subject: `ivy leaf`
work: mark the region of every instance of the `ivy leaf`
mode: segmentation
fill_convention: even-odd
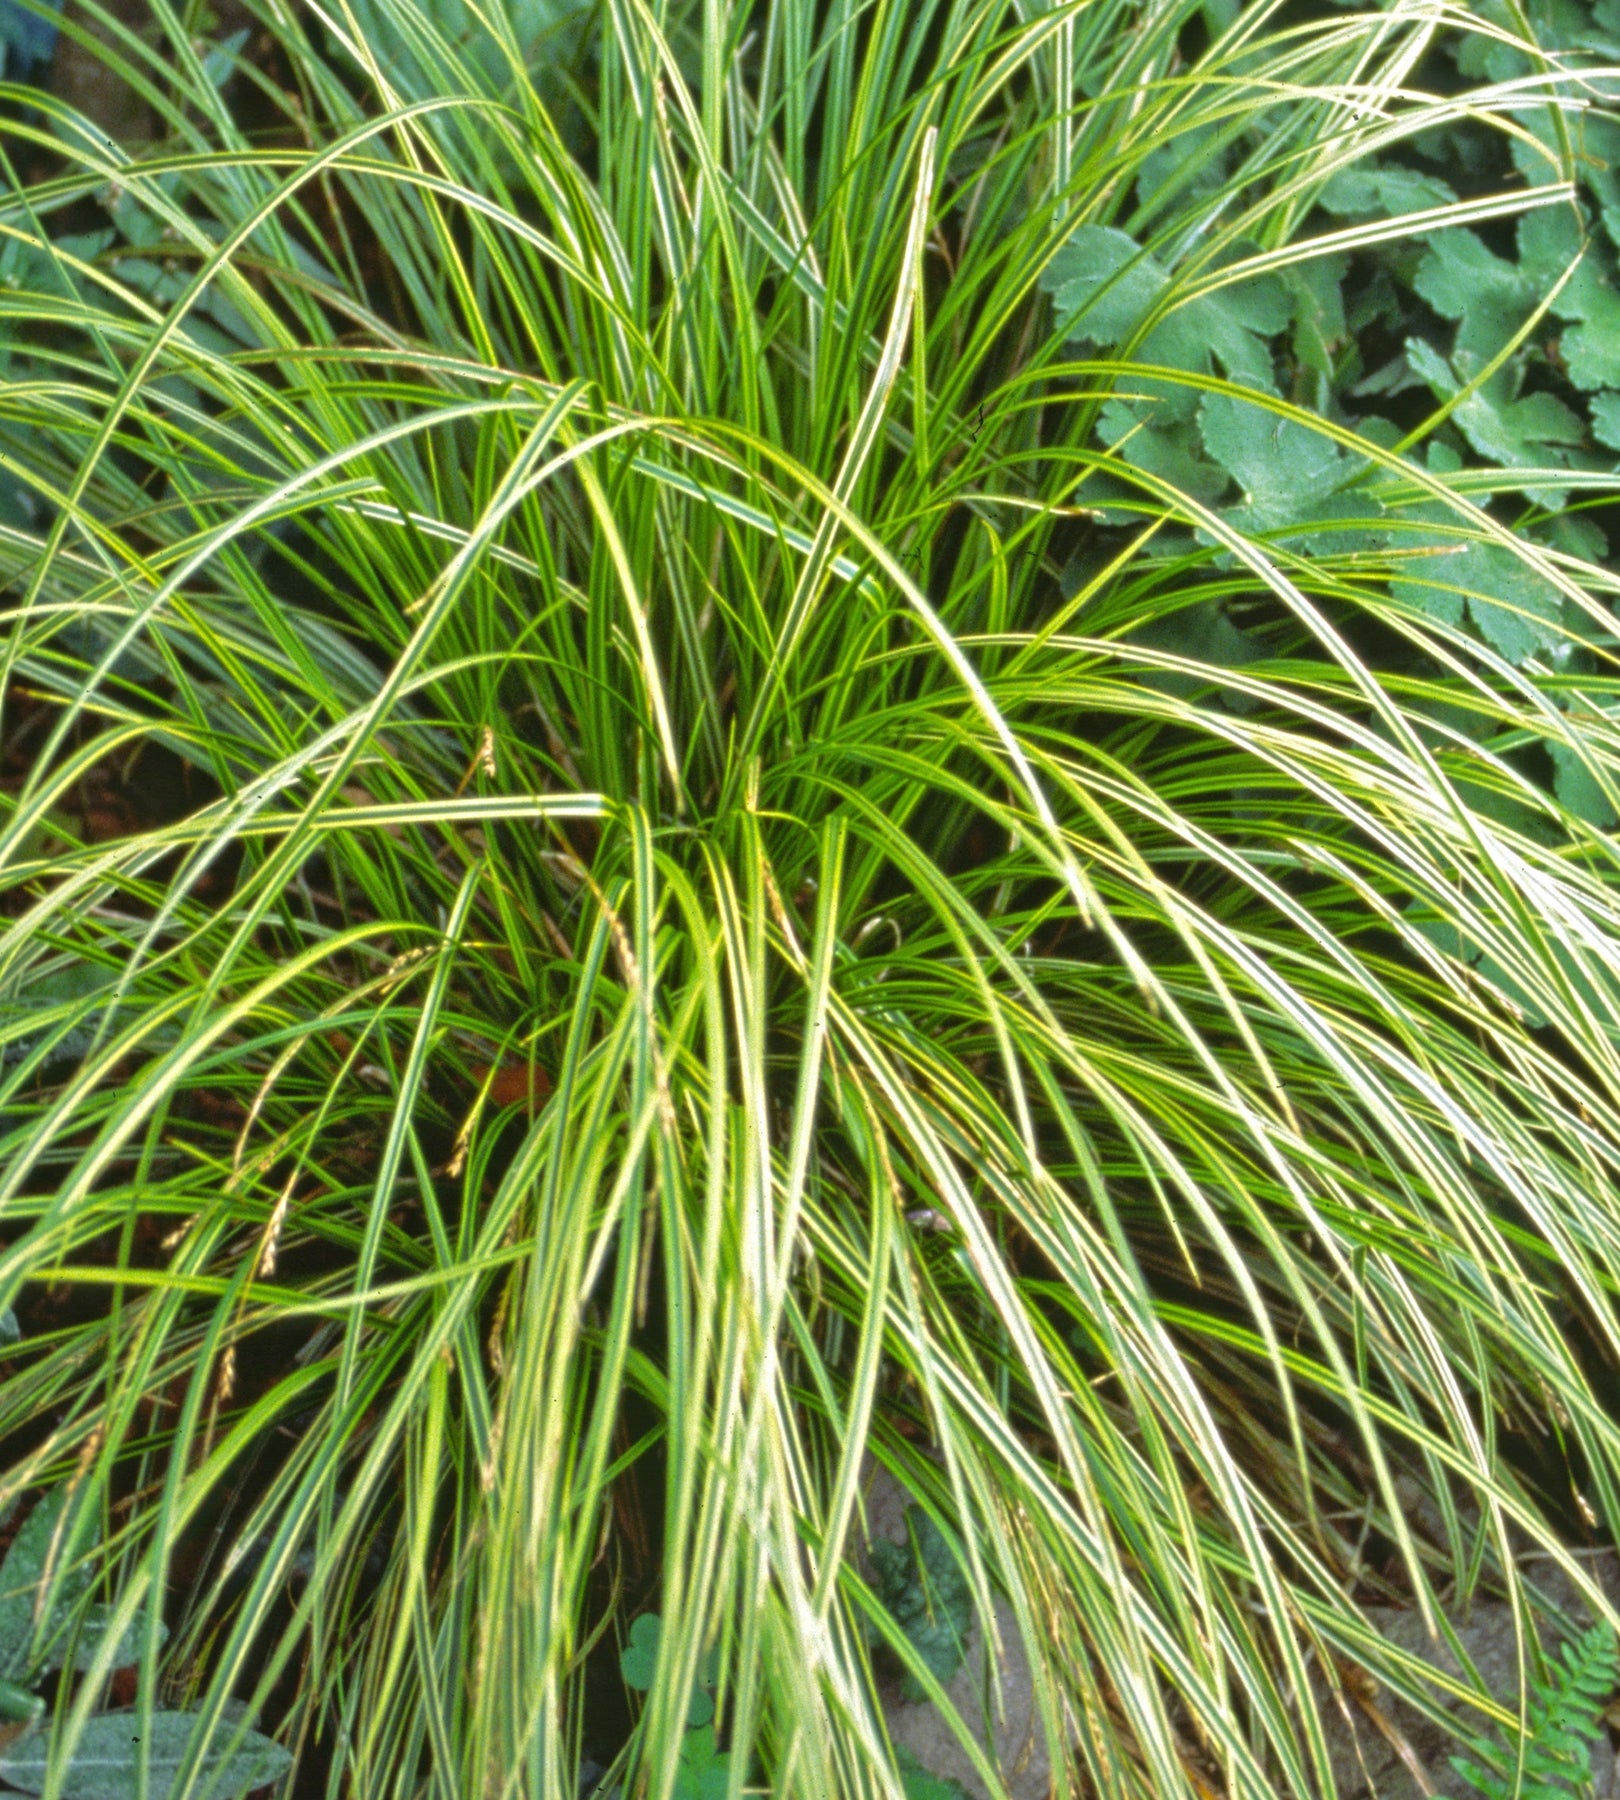
[[[1416,291],[1438,314],[1457,323],[1454,347],[1489,361],[1524,323],[1539,297],[1523,268],[1493,253],[1473,231],[1458,226],[1433,233],[1411,281]]]
[[[1605,108],[1561,111],[1557,125],[1547,109],[1531,108],[1521,115],[1528,137],[1515,136],[1512,146],[1513,162],[1531,184],[1563,180],[1564,153],[1561,137],[1566,132],[1575,175],[1585,190],[1595,200],[1607,234],[1614,241],[1616,212],[1620,207],[1620,125]],[[1579,34],[1573,31],[1552,37],[1566,63],[1578,63],[1580,58],[1568,56]],[[1600,53],[1606,63],[1620,60],[1619,47]],[[1606,84],[1610,100],[1615,97],[1611,84],[1593,83],[1593,89]],[[1565,208],[1553,209],[1569,217]]]
[[[1551,547],[1571,556],[1590,562],[1601,562],[1608,555],[1608,539],[1588,514],[1565,511],[1539,524],[1536,541],[1544,541]]]
[[[930,1515],[916,1504],[906,1508],[907,1544],[878,1540],[871,1551],[878,1597],[936,1679],[943,1683],[952,1677],[965,1659],[965,1639],[971,1614],[969,1592],[955,1554]],[[925,1690],[910,1672],[902,1681],[902,1693],[914,1702],[925,1698]]]
[[[1454,565],[1459,585],[1469,588],[1469,608],[1472,619],[1487,641],[1509,662],[1521,664],[1540,650],[1551,649],[1565,640],[1560,625],[1563,608],[1563,596],[1554,585],[1503,545],[1492,543],[1470,543]]]
[[[1437,312],[1458,322],[1451,363],[1417,338],[1407,340],[1408,361],[1441,399],[1451,398],[1495,358],[1529,317],[1540,296],[1558,288],[1551,311],[1569,324],[1559,340],[1559,355],[1571,384],[1585,390],[1620,389],[1620,294],[1570,209],[1543,207],[1521,219],[1517,228],[1518,261],[1511,263],[1491,252],[1474,232],[1456,228],[1435,234],[1414,276],[1412,285]],[[1568,465],[1586,439],[1582,421],[1555,395],[1543,392],[1519,396],[1526,358],[1516,357],[1455,408],[1452,417],[1476,452],[1503,467]],[[1594,407],[1593,430],[1601,442],[1620,448],[1620,425],[1610,404]],[[1559,489],[1527,489],[1534,501],[1556,512],[1564,501]]]
[[[1305,548],[1318,553],[1366,548],[1382,542],[1382,533],[1364,526],[1348,529],[1329,523],[1336,519],[1363,521],[1382,512],[1372,496],[1340,492],[1366,467],[1363,459],[1348,456],[1332,439],[1300,422],[1230,395],[1209,395],[1200,410],[1200,433],[1209,456],[1231,474],[1243,491],[1243,505],[1227,511],[1226,518],[1245,533],[1298,532]]]
[[[1346,300],[1346,319],[1348,330],[1358,336],[1370,330],[1381,328],[1398,328],[1406,315],[1407,303],[1388,268],[1379,263],[1357,283]]]
[[[1157,212],[1168,200],[1178,197],[1185,201],[1202,199],[1220,190],[1227,178],[1226,158],[1219,145],[1215,125],[1199,125],[1173,135],[1144,156],[1138,170],[1136,190],[1137,205],[1145,212]]]
[[[1169,286],[1169,276],[1153,255],[1141,249],[1128,234],[1110,227],[1088,224],[1080,226],[1056,255],[1040,282],[1052,295],[1056,312],[1069,340],[1111,344],[1126,338]]]
[[[1454,628],[1462,625],[1466,612],[1466,596],[1458,590],[1454,561],[1465,553],[1466,546],[1455,538],[1439,539],[1417,528],[1422,522],[1445,523],[1453,520],[1450,511],[1436,501],[1402,511],[1399,528],[1391,533],[1391,545],[1402,568],[1411,567],[1414,572],[1391,580],[1391,597],[1438,622]]]
[[[1506,81],[1528,72],[1529,64],[1525,53],[1512,44],[1481,34],[1469,33],[1456,43],[1453,51],[1459,72],[1471,80]],[[1517,22],[1503,0],[1474,0],[1473,11],[1478,18],[1515,37],[1519,35]]]
[[[1620,393],[1606,392],[1595,395],[1590,404],[1593,434],[1599,442],[1610,448],[1620,451]]]
[[[133,1711],[98,1714],[88,1720],[71,1759],[63,1769],[60,1758],[47,1762],[48,1738],[35,1734],[0,1748],[0,1780],[31,1795],[43,1792],[49,1766],[57,1776],[62,1800],[130,1800],[143,1755],[149,1774],[146,1792],[150,1800],[178,1800],[197,1789],[195,1780],[179,1785],[179,1772],[189,1750],[198,1717],[186,1712],[161,1712],[150,1715],[143,1735],[140,1713]],[[240,1795],[279,1779],[292,1764],[291,1754],[279,1744],[251,1729],[237,1748],[227,1755],[224,1745],[237,1723],[230,1713],[220,1722],[215,1741],[200,1758],[200,1773],[214,1782],[210,1791],[219,1796]]]
[[[1294,344],[1295,358],[1320,376],[1332,378],[1334,350],[1349,335],[1341,287],[1349,268],[1349,258],[1343,255],[1321,256],[1285,272],[1284,280],[1292,292]]]
[[[1498,398],[1489,381],[1477,389],[1451,416],[1478,452],[1508,466],[1521,463],[1564,461],[1563,450],[1583,443],[1586,434],[1579,418],[1552,393],[1538,391],[1513,400]],[[1458,374],[1469,380],[1475,374],[1465,357],[1457,358]]]

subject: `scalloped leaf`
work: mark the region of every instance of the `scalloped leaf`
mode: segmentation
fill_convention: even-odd
[[[956,1780],[936,1775],[924,1767],[910,1750],[902,1746],[896,1749],[896,1767],[907,1800],[969,1800],[965,1790]]]
[[[1288,328],[1294,307],[1288,285],[1274,274],[1247,277],[1181,302],[1153,325],[1133,354],[1142,361],[1195,373],[1211,373],[1217,363],[1230,379],[1268,392],[1274,389],[1272,356],[1268,340]],[[1143,249],[1127,233],[1111,227],[1089,224],[1078,227],[1041,277],[1041,285],[1052,295],[1059,325],[1069,341],[1114,345],[1130,339],[1172,288],[1172,276],[1152,253]],[[1143,382],[1141,391],[1161,399],[1169,416],[1188,417],[1197,404],[1197,391],[1165,383]]]
[[[1265,407],[1223,394],[1207,396],[1200,410],[1200,431],[1207,454],[1231,474],[1243,492],[1243,504],[1225,513],[1228,522],[1248,533],[1288,532],[1299,535],[1306,549],[1319,554],[1376,547],[1385,535],[1368,522],[1381,516],[1382,508],[1372,495],[1342,492],[1366,469],[1365,460],[1348,454],[1326,434]],[[1356,522],[1339,526],[1336,519]]]
[[[1542,391],[1515,398],[1513,384],[1518,372],[1503,369],[1455,404],[1450,418],[1476,453],[1505,467],[1560,467],[1569,464],[1571,451],[1584,441],[1585,429],[1574,413],[1553,395]],[[1422,339],[1408,339],[1405,351],[1410,365],[1440,400],[1454,400],[1479,372],[1479,362],[1472,352],[1460,351],[1450,362]],[[1557,488],[1538,486],[1527,490],[1537,502],[1554,511],[1563,504],[1564,494]]]
[[[1325,209],[1337,215],[1361,219],[1399,216],[1455,203],[1457,197],[1450,185],[1440,178],[1391,164],[1363,164],[1336,172],[1325,185],[1318,200]]]

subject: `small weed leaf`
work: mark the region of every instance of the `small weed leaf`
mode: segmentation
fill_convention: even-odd
[[[509,80],[505,43],[489,27],[481,10],[465,0],[426,0],[421,11],[437,43],[402,24],[400,10],[382,0],[359,0],[353,9],[364,40],[393,78],[424,89],[433,81],[462,80],[476,73],[496,86]],[[565,68],[579,57],[586,42],[592,9],[579,0],[511,0],[502,10],[511,39],[537,77],[542,71]]]
[[[227,1752],[224,1746],[237,1727],[234,1718],[223,1719],[215,1735],[220,1748],[205,1751],[193,1774],[182,1780],[197,1720],[194,1714],[171,1712],[151,1714],[144,1725],[137,1711],[99,1714],[88,1721],[66,1770],[59,1770],[61,1800],[128,1800],[136,1791],[137,1771],[145,1758],[148,1800],[177,1800],[211,1781],[210,1793],[224,1800],[277,1780],[292,1764],[291,1754],[283,1747],[251,1729],[237,1749]],[[41,1735],[0,1751],[0,1780],[26,1793],[40,1794],[45,1785],[50,1741]]]
[[[961,1666],[965,1655],[965,1639],[971,1615],[969,1592],[955,1553],[929,1514],[918,1505],[907,1508],[908,1541],[905,1545],[882,1541],[873,1544],[872,1555],[879,1597],[937,1681],[947,1682]],[[924,1698],[924,1689],[913,1675],[905,1676],[901,1689],[912,1701]]]
[[[21,4],[21,0],[0,0],[0,75],[13,80],[20,78],[25,72],[48,61],[53,51],[58,33],[52,7],[37,12]]]
[[[1521,1015],[1533,1030],[1546,1024],[1546,1014],[1535,999],[1508,970],[1461,933],[1454,924],[1428,916],[1415,906],[1407,910],[1413,927],[1442,953],[1469,966],[1476,975]],[[1583,967],[1566,948],[1555,942],[1551,952],[1564,978],[1583,1004],[1596,1011],[1613,1006],[1617,998],[1612,980],[1594,981],[1589,964]],[[1465,788],[1466,802],[1482,813],[1493,796],[1483,789]]]
[[[673,1800],[724,1800],[730,1785],[730,1754],[717,1750],[713,1726],[707,1723],[687,1732],[683,1739]]]
[[[1567,745],[1555,743],[1549,745],[1554,770],[1554,792],[1559,804],[1584,822],[1600,830],[1611,830],[1616,822],[1615,810],[1603,788],[1587,763]]]
[[[13,1683],[0,1681],[0,1749],[31,1732],[38,1724],[45,1710],[44,1699]]]
[[[1144,686],[1185,699],[1207,692],[1217,670],[1240,668],[1266,656],[1265,646],[1230,620],[1221,600],[1199,599],[1189,605],[1158,615],[1131,632],[1127,641],[1174,655],[1204,666],[1208,673],[1159,668],[1147,670],[1140,678]],[[1216,686],[1215,695],[1230,710],[1241,713],[1251,710],[1254,702],[1239,690]]]
[[[670,1800],[723,1800],[729,1790],[731,1777],[731,1753],[718,1751],[712,1725],[707,1723],[686,1732],[683,1738]],[[624,1789],[621,1784],[608,1791],[607,1800],[623,1800]],[[582,1783],[581,1793],[588,1791]]]
[[[103,965],[79,962],[55,969],[52,973],[26,978],[18,988],[0,995],[0,1072],[44,1048],[42,1068],[48,1073],[80,1058],[91,1045],[97,1007],[81,1004],[72,1020],[41,1028],[37,1022],[41,1011],[92,1001],[113,980],[114,971]],[[34,1028],[29,1035],[6,1037],[6,1027],[18,1028],[26,1023]]]
[[[896,1766],[907,1800],[967,1800],[966,1792],[957,1781],[935,1775],[926,1769],[908,1749],[901,1747],[896,1752]]]
[[[630,1628],[628,1645],[621,1651],[620,1660],[623,1677],[631,1688],[644,1692],[649,1690],[653,1682],[662,1621],[657,1614],[642,1614],[635,1619]]]
[[[0,1568],[0,1677],[8,1679],[41,1673],[51,1664],[35,1646],[34,1600],[65,1505],[65,1490],[57,1487],[46,1494],[33,1508],[16,1535]],[[47,1642],[89,1588],[90,1570],[67,1567],[57,1576],[56,1609],[41,1625],[38,1638]],[[63,1530],[58,1560],[73,1555],[69,1532]]]
[[[661,1633],[661,1620],[658,1614],[647,1613],[638,1616],[631,1625],[628,1644],[620,1653],[621,1672],[628,1686],[643,1693],[649,1691],[654,1679]],[[713,1685],[715,1656],[712,1651],[704,1657],[688,1705],[686,1722],[689,1727],[706,1726],[714,1716],[714,1701],[709,1689]]]

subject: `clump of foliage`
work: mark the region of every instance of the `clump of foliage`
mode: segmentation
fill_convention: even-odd
[[[1452,1757],[1451,1764],[1485,1800],[1562,1800],[1591,1791],[1591,1746],[1603,1737],[1603,1714],[1612,1705],[1620,1678],[1620,1653],[1612,1627],[1599,1623],[1578,1638],[1564,1643],[1544,1675],[1532,1675],[1521,1746],[1496,1736],[1471,1738],[1472,1758]]]
[[[949,1681],[964,1661],[966,1635],[971,1618],[971,1594],[958,1557],[932,1516],[915,1504],[906,1509],[907,1540],[902,1544],[878,1539],[871,1548],[878,1597],[930,1673],[941,1683]],[[915,1673],[906,1672],[901,1687],[908,1699],[921,1700],[926,1693]]]
[[[0,1300],[21,1326],[0,1367],[5,1492],[74,1485],[83,1553],[42,1573],[40,1616],[98,1605],[95,1659],[38,1730],[48,1800],[99,1729],[100,1678],[133,1630],[144,1718],[170,1683],[215,1721],[236,1696],[298,1751],[307,1792],[564,1800],[595,1751],[635,1800],[757,1780],[779,1800],[906,1792],[880,1716],[867,1589],[850,1554],[869,1453],[928,1501],[961,1574],[896,1628],[921,1667],[999,1595],[1018,1624],[1059,1783],[1160,1800],[1330,1792],[1311,1658],[1346,1658],[1413,1698],[1413,1671],[1363,1616],[1379,1591],[1432,1612],[1437,1581],[1517,1587],[1524,1543],[1549,1551],[1610,1619],[1567,1547],[1576,1520],[1620,1518],[1620,1432],[1609,1408],[1620,1284],[1620,683],[1603,507],[1614,503],[1605,6],[1299,8],[1212,0],[704,1],[595,9],[563,68],[484,8],[392,7],[397,82],[354,5],[257,0],[249,38],[207,41],[171,6],[107,49],[160,126],[138,159],[35,90],[6,93],[0,430]],[[646,1679],[627,1745],[586,1744],[593,1693]],[[1005,1789],[964,1719],[945,1711],[992,1795]],[[187,1579],[210,1532],[230,1546],[216,1576]],[[624,1597],[659,1593],[656,1646]]]

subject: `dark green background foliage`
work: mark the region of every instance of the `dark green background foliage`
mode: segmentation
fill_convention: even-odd
[[[1620,7],[1611,0],[1533,0],[1524,11],[1491,0],[1472,10],[1482,26],[1516,35],[1527,24],[1545,59],[1484,35],[1441,35],[1409,77],[1412,86],[1461,95],[1563,68],[1554,104],[1532,85],[1514,106],[1514,133],[1465,115],[1378,147],[1378,95],[1343,112],[1366,135],[1337,158],[1302,154],[1283,177],[1294,204],[1293,261],[1232,225],[1278,185],[1277,137],[1293,128],[1292,106],[1211,109],[1146,157],[1110,221],[1082,224],[1043,275],[1061,329],[1079,354],[1103,351],[1185,373],[1179,380],[1125,377],[1097,413],[1097,438],[1147,484],[1103,472],[1084,491],[1116,526],[1149,514],[1163,483],[1211,514],[1211,526],[1158,531],[1145,550],[1168,559],[1214,541],[1222,524],[1302,556],[1339,559],[1349,580],[1384,574],[1393,598],[1435,621],[1468,631],[1515,668],[1540,659],[1571,680],[1594,667],[1564,636],[1573,615],[1559,587],[1496,544],[1458,540],[1452,512],[1341,442],[1350,431],[1445,478],[1459,474],[1493,517],[1534,545],[1612,567],[1620,526],[1613,504],[1620,437],[1620,78],[1580,73],[1620,62]],[[1191,658],[1238,667],[1264,654],[1267,640],[1208,602],[1138,640]],[[1576,758],[1554,752],[1543,776],[1563,806],[1601,828],[1614,822],[1613,804]],[[1479,223],[1426,226],[1425,212],[1477,202]],[[1256,391],[1258,402],[1205,389],[1210,377]],[[1319,431],[1273,406],[1297,406],[1337,431]],[[1073,587],[1098,563],[1095,553],[1070,569]],[[1523,212],[1525,190],[1538,190],[1545,203]]]

